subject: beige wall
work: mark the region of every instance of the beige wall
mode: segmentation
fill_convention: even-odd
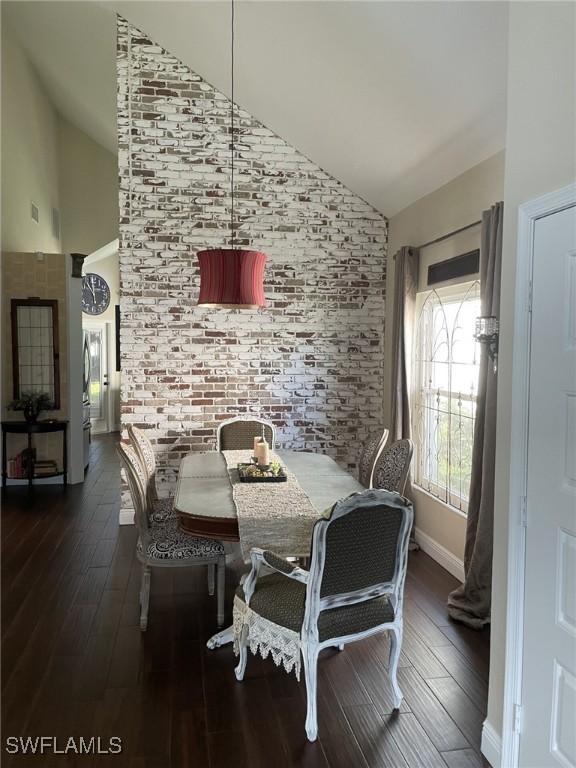
[[[57,114],[36,72],[4,17],[2,23],[2,124],[1,139],[2,161],[2,251],[27,252],[43,251],[48,253],[73,251],[90,253],[118,237],[118,181],[117,158]],[[61,237],[54,237],[52,230],[52,207],[59,211]],[[39,207],[39,224],[31,218],[31,201]]]
[[[28,260],[31,252],[41,251],[52,254],[47,261],[57,258],[54,253],[75,251],[89,254],[118,237],[118,181],[117,158],[56,113],[37,74],[10,27],[3,18],[2,36],[2,248],[4,252],[21,252],[18,257],[13,253],[11,259],[24,258],[26,269],[30,263],[33,273],[23,289],[25,296],[44,294],[34,288],[39,265]],[[111,288],[111,302],[109,310],[100,319],[111,323],[110,382],[112,393],[112,425],[119,422],[119,375],[114,371],[115,304],[119,303],[119,279],[118,256],[99,262],[94,271],[103,274]],[[9,299],[21,294],[11,292],[14,282],[9,276],[2,286],[3,312],[9,311]],[[11,369],[5,364],[1,379],[4,386],[2,406],[11,398]],[[59,210],[61,237],[55,239],[52,234],[52,207]],[[40,208],[40,220],[37,225],[30,216],[31,200]],[[61,366],[65,364],[67,346],[61,346]],[[61,332],[66,328],[64,308],[60,314]],[[4,351],[3,362],[9,361],[9,354]],[[11,330],[8,322],[5,333]],[[3,277],[5,261],[3,256]]]
[[[76,252],[89,254],[118,237],[118,170],[117,157],[92,140],[84,133],[60,117],[59,129],[60,171],[59,178],[62,215],[62,249],[66,252]]]
[[[576,143],[575,109],[576,77],[575,55],[576,5],[562,2],[519,2],[510,4],[509,29],[508,110],[504,201],[505,205],[500,342],[495,514],[490,682],[487,720],[499,734],[502,730],[507,573],[507,555],[509,512],[510,412],[513,395],[512,388],[513,320],[518,206],[522,203],[562,187],[576,179],[575,147]]]
[[[118,158],[73,125],[61,118],[59,128],[60,160],[60,195],[62,210],[63,251],[90,254],[118,237],[119,228],[118,215]],[[108,357],[110,404],[110,425],[113,430],[119,428],[120,418],[120,374],[115,371],[115,336],[116,332],[115,305],[119,303],[119,271],[118,254],[85,266],[84,273],[93,272],[105,278],[111,290],[110,305],[106,312],[93,319],[94,323],[109,323],[109,344]],[[92,321],[88,316],[83,314],[83,326]]]
[[[389,252],[392,256],[402,245],[419,245],[480,219],[482,212],[504,196],[504,152],[501,152],[471,169],[434,192],[422,198],[390,219],[389,224]],[[416,523],[419,530],[446,549],[459,560],[463,560],[466,523],[465,516],[423,492],[415,489]],[[448,258],[479,247],[479,228],[475,228],[421,251],[421,275],[425,275],[428,264]],[[390,376],[392,360],[391,323],[386,327],[385,369],[388,373],[385,382],[385,415],[387,426],[390,420]],[[393,302],[394,272],[394,262],[391,257],[388,261],[387,288],[387,316],[391,317]]]
[[[52,207],[59,209],[58,164],[58,118],[34,69],[3,18],[2,25],[2,120],[1,143],[2,167],[2,251],[57,252],[61,250],[60,239],[52,235]],[[39,224],[31,218],[31,201],[39,207]]]

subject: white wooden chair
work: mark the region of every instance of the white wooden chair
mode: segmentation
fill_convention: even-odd
[[[139,459],[145,475],[146,487],[146,498],[148,518],[154,523],[166,522],[170,518],[176,516],[173,497],[159,497],[157,492],[156,477],[156,461],[154,448],[144,431],[133,425],[128,425],[128,431],[129,437]],[[215,584],[215,565],[208,565],[208,587],[210,596],[214,594]]]
[[[120,444],[116,447],[126,476],[135,512],[135,521],[138,531],[137,556],[143,567],[140,595],[141,614],[140,619],[140,627],[143,632],[147,627],[150,590],[151,568],[156,567],[186,567],[200,565],[216,567],[217,573],[217,619],[219,627],[224,623],[225,562],[225,553],[223,543],[213,540],[193,537],[180,530],[177,516],[172,516],[161,522],[150,520],[146,502],[146,476],[135,451],[130,445]]]
[[[389,434],[389,429],[384,429],[382,433],[378,433],[369,438],[365,443],[362,451],[359,463],[359,482],[366,488],[373,488],[374,471],[377,461],[385,447]]]
[[[263,433],[269,444],[271,449],[275,448],[276,438],[276,429],[272,422],[249,415],[239,415],[222,422],[217,429],[216,442],[217,440],[217,451],[230,450],[252,449],[254,437],[259,436]]]
[[[255,549],[251,551],[252,569],[246,581],[237,589],[234,601],[234,650],[240,657],[235,671],[238,681],[244,678],[248,648],[266,658],[270,653],[277,665],[282,664],[287,672],[294,669],[299,680],[301,656],[303,660],[307,693],[306,733],[310,742],[317,738],[316,690],[318,653],[324,648],[334,645],[342,650],[345,644],[385,631],[390,632],[390,656],[389,671],[395,707],[399,708],[403,697],[396,678],[403,633],[403,591],[407,564],[408,542],[413,517],[412,504],[397,493],[379,490],[368,490],[339,501],[316,522],[313,532],[310,571],[305,570],[271,552]],[[272,575],[260,576],[261,566],[274,570]]]
[[[389,445],[380,454],[375,464],[373,475],[373,487],[397,492],[403,495],[405,488],[413,453],[413,442],[409,439],[401,439]]]
[[[155,522],[162,522],[174,515],[173,497],[159,498],[156,483],[156,460],[153,446],[144,431],[132,425],[128,425],[128,434],[132,445],[138,457],[145,475],[146,500],[149,518]]]

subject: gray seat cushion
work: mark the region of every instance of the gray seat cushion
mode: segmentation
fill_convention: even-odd
[[[250,601],[250,608],[256,613],[271,622],[300,633],[304,617],[306,592],[306,585],[302,583],[278,574],[258,578],[255,591]],[[348,606],[325,610],[320,613],[318,624],[320,641],[365,631],[371,628],[394,620],[394,611],[387,597],[381,597]],[[244,600],[243,585],[236,589],[236,595]]]

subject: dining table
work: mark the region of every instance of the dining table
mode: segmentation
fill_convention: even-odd
[[[250,562],[250,550],[255,547],[271,550],[282,556],[308,557],[310,553],[312,529],[316,520],[338,500],[366,489],[351,474],[341,467],[328,455],[303,451],[277,450],[273,452],[272,459],[279,462],[286,475],[286,482],[243,482],[238,471],[238,464],[251,462],[252,450],[236,451],[194,452],[183,457],[179,469],[174,505],[182,529],[191,535],[227,542],[238,542],[245,562]],[[208,648],[213,649],[233,641],[233,631],[231,626],[213,635],[207,642]]]

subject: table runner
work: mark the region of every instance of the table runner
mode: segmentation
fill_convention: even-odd
[[[232,487],[233,498],[237,511],[241,550],[244,561],[249,561],[251,547],[258,547],[271,550],[283,556],[309,556],[313,525],[322,513],[315,508],[307,494],[302,489],[295,475],[286,466],[276,454],[272,452],[271,461],[280,461],[287,475],[287,481],[278,483],[246,483],[240,481],[237,464],[250,462],[251,450],[223,450]]]

